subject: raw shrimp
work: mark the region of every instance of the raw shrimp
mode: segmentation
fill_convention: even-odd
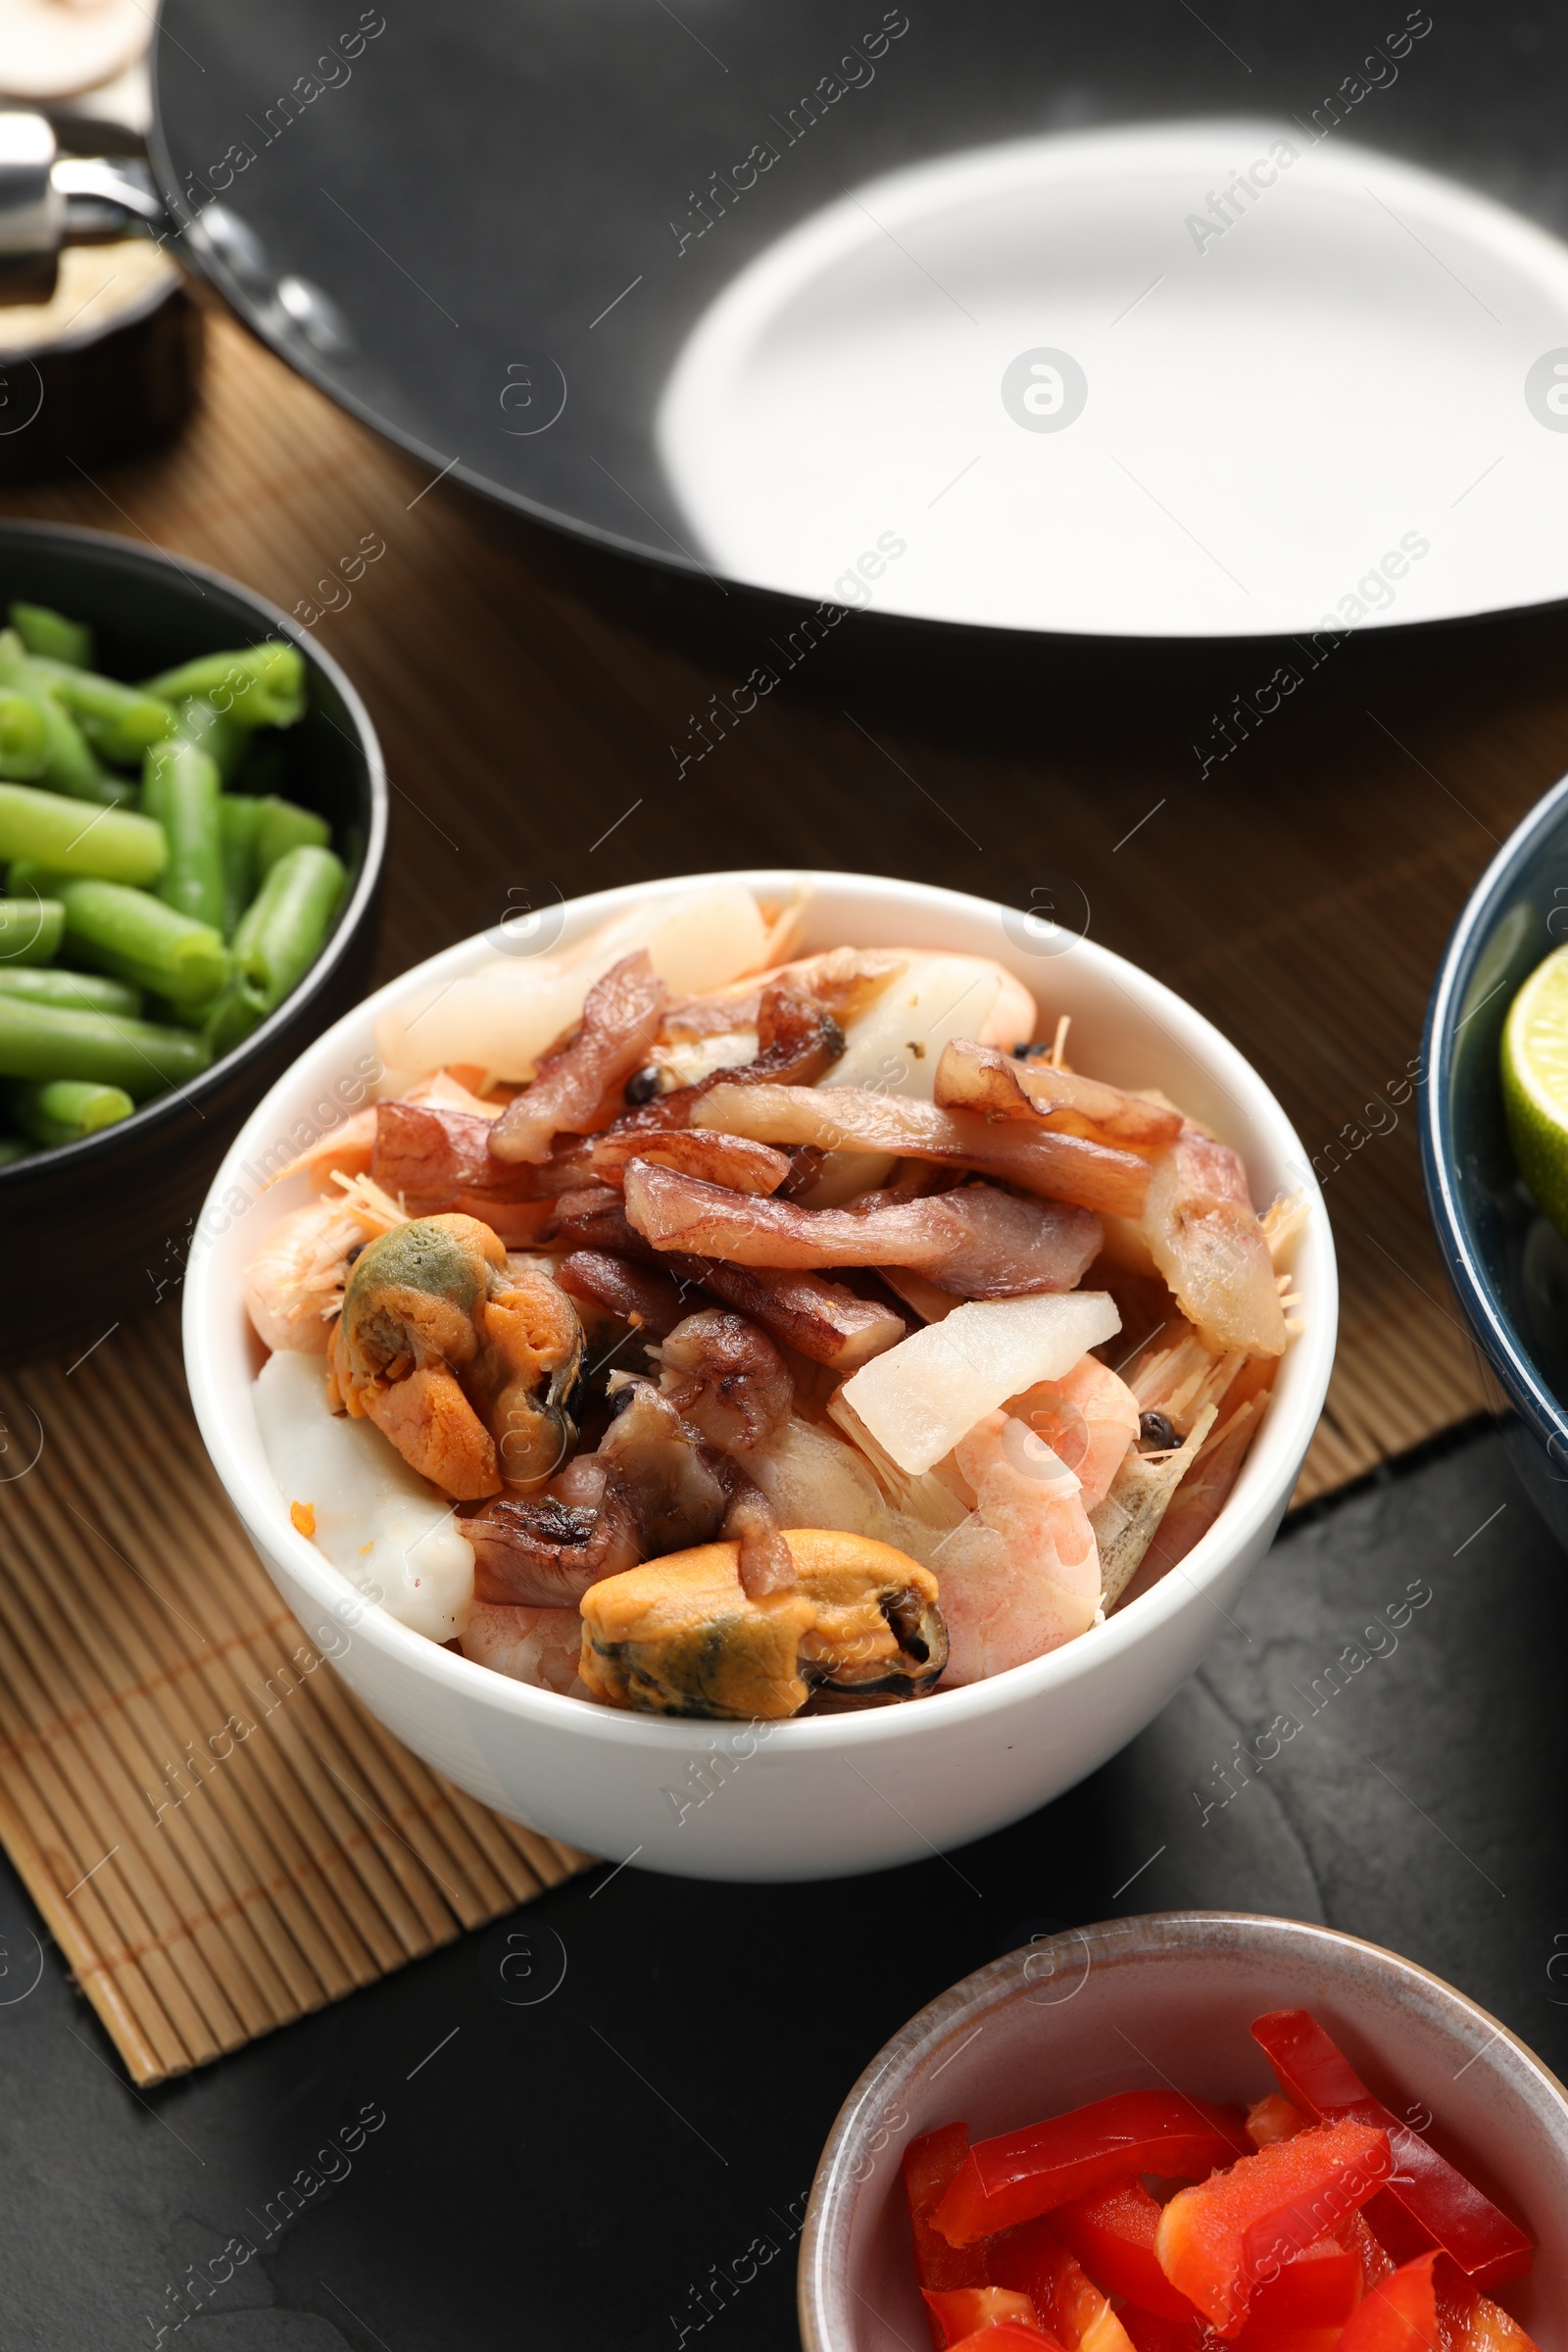
[[[1139,1439],[1140,1401],[1126,1383],[1090,1353],[1085,1355],[1061,1381],[1041,1381],[1006,1406],[1080,1479],[1084,1511],[1092,1511],[1104,1498],[1128,1450]]]
[[[946,1686],[975,1682],[1036,1658],[1088,1630],[1100,1605],[1101,1572],[1095,1536],[1088,1520],[1079,1478],[1022,1422],[1000,1410],[983,1417],[955,1448],[956,1467],[976,1493],[976,1510],[932,1555],[951,1644]]]
[[[577,1609],[480,1604],[474,1606],[461,1640],[462,1654],[470,1660],[536,1687],[568,1695],[589,1696],[577,1679],[582,1641],[582,1622]]]
[[[368,1210],[336,1197],[313,1201],[284,1215],[271,1229],[244,1272],[245,1302],[257,1334],[270,1348],[325,1355],[329,1345],[333,1319],[341,1307],[350,1254],[387,1227]]]

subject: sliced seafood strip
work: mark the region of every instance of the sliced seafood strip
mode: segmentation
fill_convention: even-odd
[[[618,961],[587,992],[580,1028],[561,1052],[541,1064],[534,1081],[512,1101],[488,1133],[493,1157],[506,1162],[546,1160],[558,1133],[586,1134],[605,1124],[607,1103],[637,1068],[647,1062],[667,992],[644,949]]]
[[[1051,1131],[1075,1134],[1133,1152],[1152,1152],[1174,1141],[1184,1128],[1181,1111],[1057,1066],[1036,1055],[1008,1055],[966,1038],[952,1041],[944,1050],[936,1072],[934,1092],[937,1103],[1011,1122],[1044,1124]]]

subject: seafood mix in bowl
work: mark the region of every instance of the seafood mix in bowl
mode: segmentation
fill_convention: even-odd
[[[668,1716],[761,1720],[943,1696],[1076,1641],[1183,1558],[1216,1517],[1246,1457],[1296,1327],[1287,1259],[1307,1208],[1282,1196],[1259,1216],[1239,1154],[1158,1091],[1129,1091],[1073,1066],[1070,1025],[1001,963],[976,955],[844,942],[799,955],[808,902],[718,879],[624,907],[569,947],[495,959],[394,1001],[379,1021],[377,1097],[283,1172],[312,1176],[319,1197],[276,1221],[248,1261],[245,1303],[269,1354],[254,1388],[263,1446],[295,1525],[364,1593],[418,1632],[496,1672],[592,1705]]]

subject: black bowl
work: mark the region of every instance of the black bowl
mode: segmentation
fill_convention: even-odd
[[[341,669],[279,609],[199,564],[97,532],[53,525],[0,522],[0,610],[16,597],[49,605],[94,625],[104,670],[132,679],[205,653],[281,636],[301,648],[307,670],[307,715],[278,738],[286,767],[278,789],[326,817],[350,876],[350,891],[321,956],[297,989],[258,1030],[191,1084],[144,1104],[124,1121],[80,1141],[0,1169],[0,1228],[7,1236],[7,1270],[0,1296],[0,1365],[10,1367],[43,1354],[74,1354],[178,1287],[193,1222],[217,1165],[247,1112],[309,1042],[365,994],[374,948],[386,848],[387,793],[379,745],[366,710]]]
[[[1508,1006],[1530,972],[1568,936],[1568,779],[1563,779],[1533,808],[1501,847],[1470,897],[1446,949],[1430,1003],[1424,1044],[1423,1169],[1428,1199],[1449,1276],[1471,1328],[1484,1379],[1520,1479],[1561,1544],[1568,1547],[1568,1243],[1537,1207],[1517,1172],[1504,1115],[1498,1055]]]

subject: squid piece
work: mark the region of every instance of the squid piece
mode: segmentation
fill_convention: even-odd
[[[1177,1449],[1148,1454],[1132,1451],[1125,1456],[1106,1493],[1090,1511],[1102,1565],[1102,1606],[1108,1614],[1126,1592],[1157,1534],[1179,1487],[1195,1465],[1216,1417],[1213,1405],[1205,1405],[1196,1419],[1190,1435]]]
[[[587,1252],[667,1268],[676,1281],[702,1287],[811,1360],[848,1374],[906,1338],[906,1325],[893,1309],[808,1272],[741,1267],[699,1256],[659,1250],[626,1220],[622,1197],[607,1187],[593,1187],[561,1198],[549,1228],[552,1238],[572,1244],[574,1255]]]
[[[580,1027],[564,1049],[542,1063],[533,1082],[510,1102],[489,1132],[490,1151],[499,1161],[544,1163],[558,1133],[587,1134],[605,1123],[605,1103],[648,1058],[667,993],[645,949],[619,960],[587,992]]]
[[[690,1300],[663,1270],[639,1264],[624,1256],[599,1251],[575,1250],[558,1263],[555,1279],[570,1298],[597,1306],[659,1341],[692,1312]]]
[[[575,1608],[590,1586],[604,1576],[621,1573],[647,1556],[632,1504],[611,1466],[596,1454],[576,1457],[542,1495],[532,1499],[500,1497],[461,1524],[474,1553],[476,1599],[484,1603],[540,1608]]]
[[[703,1117],[710,1126],[779,1147],[809,1146],[832,1152],[893,1153],[996,1176],[1034,1193],[1098,1212],[1136,1218],[1143,1209],[1150,1182],[1149,1165],[1134,1152],[1076,1132],[1059,1132],[1039,1122],[989,1117],[974,1109],[947,1109],[929,1102],[851,1087],[733,1086],[722,1073],[704,1097]],[[995,1055],[1004,1068],[1022,1067]]]
[[[1043,1125],[1047,1131],[1080,1136],[1121,1151],[1150,1155],[1175,1141],[1185,1124],[1181,1112],[1108,1085],[1054,1066],[1046,1059],[1004,1054],[969,1039],[957,1039],[946,1046],[935,1073],[935,1100],[941,1105],[1030,1128]]]
[[[574,1408],[581,1378],[582,1337],[572,1303],[547,1275],[533,1267],[509,1268],[503,1245],[491,1228],[468,1216],[447,1215],[406,1223],[368,1246],[353,1267],[328,1354],[329,1389],[335,1408],[372,1420],[415,1469],[459,1500],[480,1499],[509,1487],[538,1491],[575,1444]]]
[[[722,1452],[745,1455],[766,1443],[789,1418],[794,1405],[794,1383],[786,1363],[768,1337],[741,1315],[715,1308],[688,1315],[666,1338],[661,1350],[664,1373],[661,1391],[677,1412]]]
[[[877,1540],[833,1530],[790,1530],[784,1535],[794,1572],[789,1588],[752,1598],[741,1586],[738,1543],[719,1543],[675,1554],[596,1584],[584,1597],[581,1674],[592,1695],[610,1705],[665,1715],[741,1720],[778,1720],[797,1714],[816,1687],[858,1695],[913,1696],[932,1687],[947,1663],[948,1644],[935,1575],[915,1561]]]
[[[1099,1221],[1083,1210],[1054,1202],[1026,1201],[983,1184],[859,1214],[848,1209],[808,1210],[788,1202],[739,1194],[634,1159],[625,1171],[625,1204],[628,1223],[662,1251],[694,1252],[752,1267],[909,1266],[961,1298],[995,1298],[1073,1289],[1102,1245]]]
[[[498,1161],[489,1151],[494,1120],[442,1106],[392,1100],[376,1105],[370,1175],[389,1195],[404,1201],[412,1217],[456,1213],[477,1217],[513,1245],[533,1241],[547,1216],[550,1201],[592,1178],[588,1145],[575,1138],[564,1139],[543,1164]]]
[[[1235,1151],[1189,1128],[1154,1160],[1143,1221],[1152,1254],[1183,1313],[1215,1354],[1234,1350],[1276,1358],[1283,1353],[1288,1336],[1268,1243],[1250,1200],[1245,1167]]]
[[[622,1182],[625,1165],[636,1157],[743,1192],[768,1196],[778,1191],[793,1174],[793,1164],[786,1154],[737,1133],[725,1133],[707,1128],[673,1128],[663,1133],[614,1131],[594,1139],[591,1153],[592,1174],[598,1181],[613,1185]]]
[[[473,1608],[459,1641],[463,1655],[479,1664],[540,1689],[584,1698],[590,1695],[580,1681],[581,1622],[576,1608],[478,1605]]]
[[[715,1067],[694,1083],[653,1097],[615,1122],[612,1134],[690,1126],[708,1092],[717,1083],[744,1085],[774,1083],[812,1086],[839,1060],[845,1050],[844,1034],[826,1007],[817,999],[788,985],[775,984],[762,989],[759,1003],[756,1057],[743,1064]]]

